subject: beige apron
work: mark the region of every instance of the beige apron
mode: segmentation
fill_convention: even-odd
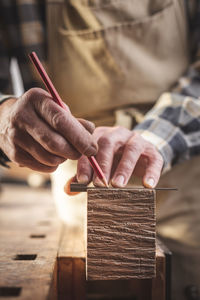
[[[84,117],[96,121],[103,115],[103,119],[117,109],[127,107],[141,103],[154,103],[161,93],[170,89],[187,67],[188,63],[186,29],[183,0],[51,0],[47,0],[49,56],[51,77],[62,98],[69,106],[73,114],[79,117]],[[107,121],[103,120],[104,125]]]
[[[99,125],[111,125],[116,122],[127,127],[131,126],[126,114],[127,110],[133,115],[140,110],[144,111],[156,101],[162,92],[169,91],[188,66],[186,21],[183,0],[46,0],[48,21],[50,74],[53,81],[62,97],[76,116],[88,118]],[[167,242],[174,255],[173,284],[173,300],[184,299],[183,292],[185,285],[192,284],[200,285],[199,251],[200,247],[200,202],[197,196],[199,186],[198,181],[200,177],[199,159],[193,159],[191,169],[191,161],[178,166],[161,179],[161,186],[178,186],[180,192],[168,194],[158,195],[161,201],[157,224],[158,232]],[[82,194],[75,196],[71,198],[64,194],[63,187],[67,179],[74,175],[76,171],[76,162],[69,161],[58,168],[53,177],[53,190],[61,217],[68,223],[84,226],[86,211],[86,202]],[[141,119],[140,113],[136,113],[136,118]],[[117,121],[113,119],[116,111]]]

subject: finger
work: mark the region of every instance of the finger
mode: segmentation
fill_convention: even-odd
[[[112,166],[114,155],[114,147],[112,143],[107,143],[103,145],[100,147],[99,145],[100,150],[98,152],[96,156],[96,159],[108,183],[109,183]],[[96,173],[94,173],[93,178],[94,185],[100,186],[104,186],[103,182],[100,180]]]
[[[111,171],[110,178],[113,178],[114,174],[121,159],[123,154],[124,148],[125,147],[120,147],[116,153],[115,154],[113,160],[112,168]]]
[[[12,161],[16,163],[20,166],[24,166],[36,171],[48,173],[52,172],[56,170],[57,166],[50,166],[42,164],[36,160],[28,153],[21,148],[16,146],[10,154],[10,157]]]
[[[88,132],[92,134],[94,132],[95,126],[93,123],[87,120],[80,118],[78,118],[78,120],[81,124],[83,127],[84,125],[84,127]]]
[[[132,173],[138,177],[143,177],[146,171],[146,170],[148,163],[148,158],[142,154],[139,159],[135,167],[134,172],[135,173]]]
[[[95,155],[97,150],[97,145],[93,139],[92,135],[86,130],[76,118],[72,116],[72,115],[69,111],[65,110],[53,102],[51,98],[46,98],[42,101],[38,101],[34,102],[37,111],[41,117],[45,119],[47,123],[63,136],[67,141],[69,141],[72,146],[79,152],[83,154],[88,156]]]
[[[115,154],[118,150],[127,140],[130,136],[131,133],[127,130],[123,128],[117,128],[109,130],[106,134],[105,134],[100,137],[98,141],[99,150],[96,156],[96,158],[106,178],[107,182],[109,182],[112,169],[113,169],[113,163]],[[93,178],[94,184],[100,186],[104,186],[102,182],[97,176],[95,173]]]
[[[157,184],[159,180],[161,173],[163,165],[163,160],[160,154],[159,153],[155,153],[148,157],[148,163],[146,169],[145,175],[143,177],[143,185],[148,188],[154,188]]]
[[[127,184],[140,157],[143,152],[144,148],[144,146],[142,142],[138,143],[137,137],[133,136],[129,140],[125,146],[123,154],[118,166],[112,179],[111,184],[115,187],[123,187]]]
[[[47,151],[38,143],[27,133],[20,130],[16,130],[14,135],[13,138],[13,142],[14,144],[19,146],[28,153],[39,162],[45,165],[52,166],[56,166],[60,164],[65,161],[65,158],[55,155],[54,155]]]
[[[79,183],[85,184],[89,184],[91,182],[92,178],[93,170],[91,166],[87,157],[85,156],[80,156],[82,157],[78,160],[77,171],[77,179]]]
[[[70,188],[71,183],[77,182],[77,179],[75,175],[74,177],[70,178],[66,183],[64,187],[64,191],[66,194],[71,196],[79,194],[81,192],[71,192],[71,186]]]
[[[23,123],[23,129],[24,129],[31,135],[33,139],[49,152],[53,154],[57,155],[66,159],[68,158],[71,159],[77,159],[80,157],[80,153],[71,145],[67,141],[65,138],[55,131],[45,122],[41,119],[33,112],[31,118],[26,118]],[[34,121],[34,126],[33,123],[33,119]]]

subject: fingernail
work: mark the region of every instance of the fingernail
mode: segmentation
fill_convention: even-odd
[[[78,182],[84,184],[88,183],[89,179],[90,178],[86,175],[84,174],[80,174],[82,175],[78,176]]]
[[[112,180],[112,183],[116,186],[123,187],[124,185],[125,179],[123,175],[118,175],[117,177]]]
[[[155,180],[152,178],[147,178],[145,181],[145,185],[148,187],[153,188],[155,183]]]

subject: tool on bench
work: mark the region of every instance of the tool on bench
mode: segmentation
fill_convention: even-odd
[[[65,110],[67,110],[63,102],[54,86],[45,70],[40,61],[36,53],[35,52],[31,52],[29,55],[30,58],[32,62],[36,68],[39,74],[47,89],[51,95],[54,102],[55,102]],[[90,156],[92,157],[88,157],[88,159],[90,163],[97,175],[99,179],[103,182],[106,187],[108,187],[108,184],[105,176],[99,165],[96,160],[94,156]]]

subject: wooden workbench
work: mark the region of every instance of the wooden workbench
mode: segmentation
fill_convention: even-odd
[[[46,299],[49,293],[55,269],[55,260],[57,254],[60,236],[61,225],[56,215],[54,205],[51,197],[49,191],[45,190],[32,190],[26,187],[4,185],[0,197],[0,299],[7,299],[12,296],[18,299]],[[52,299],[55,299],[52,292]]]
[[[131,299],[142,300],[165,300],[165,255],[161,249],[157,248],[157,276],[154,280],[149,279],[145,280],[101,281],[96,281],[86,282],[85,262],[86,252],[83,228],[74,226],[63,226],[60,222],[55,209],[50,190],[46,189],[31,189],[25,186],[14,186],[4,185],[0,198],[0,299],[39,300],[53,299],[57,300],[82,300],[86,299],[86,293],[88,300],[118,299],[125,300]]]

